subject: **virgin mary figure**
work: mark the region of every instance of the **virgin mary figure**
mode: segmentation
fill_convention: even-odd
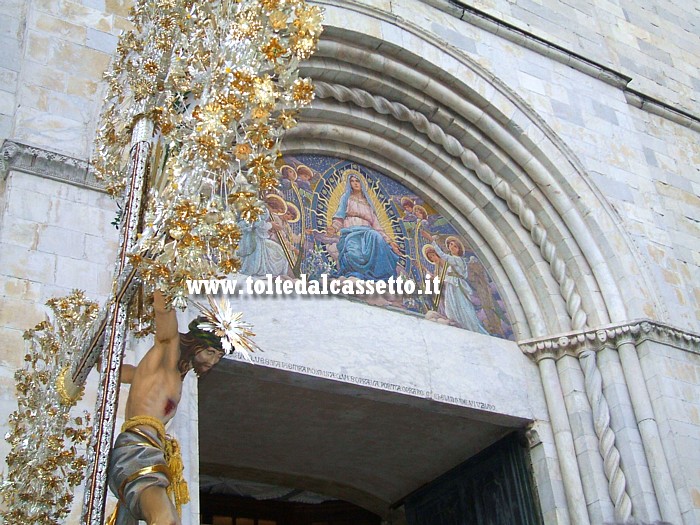
[[[384,280],[397,275],[396,266],[399,260],[400,251],[397,244],[391,240],[381,226],[375,209],[360,176],[354,172],[347,177],[346,186],[337,210],[334,215],[328,233],[332,235],[339,233],[340,237],[337,243],[338,257],[338,267],[337,276],[356,277],[361,279]]]

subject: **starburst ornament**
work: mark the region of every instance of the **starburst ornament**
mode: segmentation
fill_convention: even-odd
[[[252,339],[255,335],[252,331],[252,325],[242,320],[243,312],[234,312],[229,301],[224,298],[217,301],[208,296],[209,307],[192,300],[192,302],[203,314],[207,321],[197,324],[198,328],[213,333],[221,339],[223,349],[227,355],[236,352],[248,361],[253,362],[249,353],[259,349]]]

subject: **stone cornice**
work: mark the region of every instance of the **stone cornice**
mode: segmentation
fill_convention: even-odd
[[[551,59],[622,90],[628,103],[640,109],[667,119],[696,131],[700,131],[700,116],[628,87],[633,77],[606,66],[517,26],[500,19],[461,0],[422,0],[427,4],[486,31],[499,36]]]
[[[9,140],[5,140],[0,149],[0,179],[6,178],[10,171],[22,172],[79,186],[99,191],[104,191],[102,184],[96,180],[87,161]]]
[[[640,319],[625,323],[621,323],[550,336],[519,341],[518,345],[524,353],[537,361],[546,358],[558,359],[566,354],[576,357],[587,351],[598,351],[606,347],[615,348],[619,345],[628,342],[636,345],[645,341],[651,341],[670,346],[700,355],[700,334],[680,329],[667,324],[647,319]]]

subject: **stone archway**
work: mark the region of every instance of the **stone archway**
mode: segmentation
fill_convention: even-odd
[[[464,55],[434,39],[427,31],[379,12],[353,11],[353,17],[343,16],[343,9],[331,8],[331,26],[318,54],[305,69],[316,79],[318,101],[286,142],[287,152],[332,153],[387,171],[429,195],[474,239],[480,239],[481,254],[507,296],[517,333],[523,342],[545,339],[650,315],[657,316],[655,291],[628,238],[572,153],[550,128],[508,87]],[[563,487],[548,485],[553,500],[552,515],[567,513],[553,508],[567,508],[574,523],[629,517],[633,500],[637,517],[652,518],[660,514],[656,502],[648,502],[642,493],[654,486],[664,518],[680,515],[656,426],[646,433],[635,426],[629,429],[647,447],[647,457],[661,458],[662,467],[650,474],[648,459],[635,456],[626,442],[615,444],[608,401],[603,392],[604,381],[625,383],[642,372],[634,347],[617,346],[614,358],[622,366],[603,377],[597,363],[597,351],[607,352],[603,344],[562,352],[541,351],[543,346],[522,345],[539,363],[557,454],[549,454],[549,479],[563,477]],[[611,393],[615,406],[631,396],[633,406],[626,412],[639,418],[649,404],[649,393],[632,384],[621,396]],[[626,459],[628,476],[621,470],[618,445]],[[333,26],[333,19],[343,19],[343,30]],[[598,446],[581,445],[581,437]],[[572,429],[572,419],[583,422]]]
[[[633,318],[657,315],[655,293],[629,239],[571,151],[514,92],[478,64],[415,25],[369,8],[329,6],[327,29],[318,54],[303,69],[317,84],[317,100],[285,142],[286,153],[318,153],[351,159],[386,173],[428,196],[478,245],[479,252],[504,294],[521,348],[537,363],[547,416],[534,418],[532,456],[546,523],[588,523],[635,517],[643,519],[674,519],[680,515],[671,477],[653,417],[648,392],[640,386],[641,370],[634,342],[617,338],[595,338],[597,328],[615,331]],[[615,439],[622,430],[646,449],[641,456],[630,441]],[[603,391],[609,384],[625,384],[621,391]],[[634,421],[646,418],[653,422],[641,429]],[[605,358],[606,371],[598,366],[599,357]]]
[[[407,30],[400,32],[402,48],[389,42],[331,27],[315,58],[303,70],[316,80],[317,100],[285,142],[285,152],[332,153],[365,163],[425,191],[469,233],[483,240],[483,249],[511,293],[512,303],[522,305],[520,339],[630,319],[654,313],[643,309],[654,302],[653,295],[642,302],[621,297],[620,286],[649,294],[642,269],[638,268],[634,250],[578,161],[547,125],[515,94],[493,76],[462,55],[425,40]],[[421,52],[427,55],[442,53],[439,66],[419,56]]]

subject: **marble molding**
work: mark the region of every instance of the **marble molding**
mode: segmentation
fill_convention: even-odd
[[[524,354],[538,361],[544,358],[551,358],[558,359],[566,355],[577,357],[583,352],[588,350],[599,351],[606,347],[615,348],[623,342],[629,342],[636,345],[647,340],[671,346],[700,355],[700,334],[683,330],[667,324],[647,319],[640,319],[624,323],[618,323],[596,328],[577,331],[556,335],[519,341],[519,345]]]
[[[71,184],[99,191],[104,191],[103,185],[95,178],[89,162],[58,153],[53,152],[40,148],[9,140],[5,140],[0,149],[0,179],[6,178],[10,171],[16,171]]]

